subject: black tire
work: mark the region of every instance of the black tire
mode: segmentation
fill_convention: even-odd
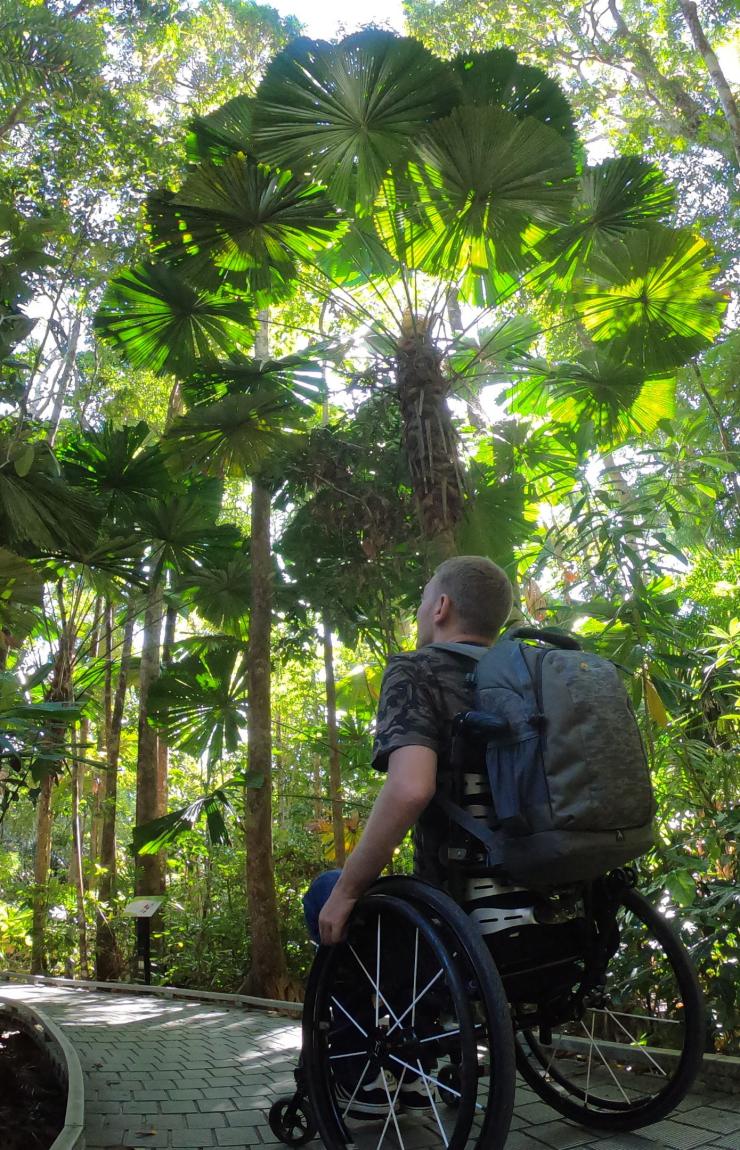
[[[271,1106],[268,1119],[271,1130],[280,1141],[288,1146],[302,1146],[316,1136],[317,1129],[307,1100],[298,1095],[280,1098]]]
[[[700,1066],[705,1045],[705,1013],[702,993],[687,953],[667,921],[637,891],[625,886],[615,894],[609,930],[619,929],[611,937],[604,992],[589,994],[578,1017],[542,1029],[535,1025],[518,1030],[516,1058],[519,1072],[537,1094],[562,1115],[592,1129],[626,1131],[637,1129],[665,1118],[688,1093]]]
[[[357,904],[345,944],[319,948],[308,982],[304,1006],[303,1047],[305,1083],[325,1150],[342,1150],[349,1145],[384,1150],[404,1146],[404,1116],[395,1112],[407,1073],[425,1090],[430,1101],[422,1119],[416,1112],[413,1122],[424,1121],[429,1148],[447,1146],[449,1150],[474,1150],[479,1141],[473,1132],[478,1114],[478,1045],[480,1030],[458,961],[441,933],[416,906],[375,888]],[[452,1046],[459,1057],[459,1105],[453,1110],[442,1106],[437,1091],[436,1069],[447,1060]],[[351,1110],[369,1085],[376,1100],[385,1091],[387,1106],[371,1125],[355,1122]]]
[[[480,1044],[485,1064],[480,1080],[485,1089],[484,1112],[478,1122],[478,1137],[474,1145],[486,1150],[497,1150],[505,1146],[513,1113],[516,1082],[514,1037],[510,1006],[501,980],[490,952],[474,924],[460,906],[443,891],[419,879],[402,876],[390,876],[379,880],[373,887],[374,891],[387,892],[405,900],[422,910],[450,947],[463,972],[470,997],[475,1004],[485,1034]],[[440,1096],[446,1105],[454,1109],[457,1105],[456,1098],[447,1091],[441,1091]],[[459,1068],[454,1059],[449,1071],[450,1081],[459,1077]]]

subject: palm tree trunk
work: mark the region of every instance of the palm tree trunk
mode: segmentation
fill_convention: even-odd
[[[344,865],[346,855],[345,848],[344,825],[341,786],[341,775],[338,742],[335,677],[334,672],[332,635],[328,621],[324,617],[323,624],[323,643],[326,689],[326,713],[329,748],[329,789],[331,802],[335,860],[339,868]]]
[[[247,898],[251,935],[251,966],[244,983],[244,993],[270,997],[286,975],[286,964],[280,936],[272,851],[272,803],[270,642],[272,603],[272,571],[270,541],[271,494],[256,480],[252,487],[251,537],[252,592],[251,597],[248,682],[249,700],[248,737],[250,770],[262,776],[262,786],[247,788],[245,817]]]
[[[442,371],[442,356],[420,322],[416,321],[398,343],[396,351],[396,381],[402,419],[404,447],[410,471],[415,500],[423,536],[429,544],[433,559],[437,561],[457,554],[455,532],[463,512],[463,489],[462,474],[457,451],[457,438],[446,401],[448,386]]]
[[[157,732],[148,722],[148,702],[150,689],[160,672],[160,645],[164,607],[161,580],[152,576],[146,603],[140,665],[136,813],[136,827],[140,826],[167,813],[161,804],[163,790],[159,777],[159,753]],[[162,852],[156,855],[139,856],[136,860],[136,895],[161,895],[166,888]]]
[[[117,777],[123,714],[129,673],[135,616],[133,604],[129,601],[124,624],[119,673],[111,712],[106,749],[106,767],[101,808],[100,861],[102,871],[99,886],[99,902],[104,905],[109,904],[116,893],[116,838],[115,833],[117,798]],[[122,967],[114,933],[104,910],[100,906],[97,915],[96,944],[96,978],[102,981],[115,980],[120,977]]]

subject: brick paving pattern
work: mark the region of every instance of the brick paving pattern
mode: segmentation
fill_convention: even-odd
[[[182,1150],[228,1147],[250,1148],[277,1143],[266,1121],[271,1101],[294,1088],[292,1072],[300,1042],[300,1028],[296,1021],[262,1011],[247,1011],[220,1003],[165,999],[148,995],[97,992],[36,985],[3,985],[2,993],[39,1007],[64,1029],[78,1053],[85,1079],[86,1143],[89,1150],[161,1147]],[[721,1094],[695,1094],[686,1099],[670,1118],[634,1134],[598,1136],[561,1119],[522,1084],[517,1091],[516,1109],[506,1150],[729,1150],[740,1150],[740,1097]],[[425,1150],[423,1122],[411,1129],[404,1122],[404,1141],[409,1150]],[[308,1144],[311,1150],[321,1150],[317,1140]]]

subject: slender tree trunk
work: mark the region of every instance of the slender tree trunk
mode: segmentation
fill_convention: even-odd
[[[48,885],[51,850],[52,815],[51,802],[54,777],[50,773],[43,778],[36,808],[36,839],[34,855],[34,878],[31,965],[31,974],[46,974],[45,928],[48,906]]]
[[[338,866],[343,867],[345,860],[345,845],[340,763],[337,722],[335,677],[334,672],[332,634],[326,616],[323,621],[323,644],[326,685],[326,713],[329,748],[329,790],[331,802],[335,858]]]
[[[44,776],[37,801],[36,818],[36,844],[34,856],[34,887],[32,899],[32,938],[31,973],[40,974],[46,972],[45,930],[48,905],[48,887],[51,852],[52,810],[52,793],[56,777],[50,773]],[[60,599],[61,635],[47,700],[53,702],[72,701],[71,676],[75,634],[72,621],[68,619],[64,608],[63,593],[60,588]],[[62,727],[51,735],[52,739],[64,740],[64,731]]]
[[[285,791],[286,771],[284,758],[285,750],[282,734],[282,717],[278,711],[275,718],[275,754],[277,778],[278,824],[281,830],[286,829],[288,822],[288,807]]]
[[[416,320],[416,327],[409,323],[409,329],[399,342],[396,354],[396,379],[403,426],[403,440],[423,535],[431,546],[433,558],[438,561],[458,553],[455,534],[463,512],[463,483],[455,433],[447,403],[448,385],[442,372],[441,354],[423,328],[422,321]]]
[[[99,886],[99,902],[109,905],[116,892],[116,837],[115,833],[117,798],[117,778],[123,715],[129,673],[135,616],[133,603],[129,602],[125,618],[118,679],[111,713],[106,750],[106,762],[105,781],[101,811],[100,860],[102,871]],[[102,981],[117,980],[121,976],[122,964],[114,933],[104,910],[99,907],[97,917],[96,942],[96,978]]]
[[[73,373],[82,320],[82,310],[75,315],[72,325],[62,367],[55,384],[55,394],[50,423],[49,444],[53,447],[57,435],[69,383]]]
[[[272,850],[272,793],[270,663],[270,640],[272,605],[272,570],[270,546],[270,520],[271,498],[269,490],[255,480],[252,487],[251,535],[252,593],[251,597],[248,682],[249,700],[248,736],[250,770],[263,776],[262,786],[246,790],[246,880],[251,939],[251,967],[243,985],[245,993],[271,997],[285,980],[287,970],[280,936]]]
[[[153,576],[146,602],[140,664],[136,812],[136,827],[140,826],[167,813],[161,805],[163,790],[159,776],[159,754],[157,733],[148,721],[148,705],[150,688],[160,673],[160,646],[164,605],[161,582]],[[162,853],[140,856],[136,860],[136,895],[159,895],[165,892],[165,879]]]
[[[740,164],[740,110],[717,57],[705,34],[699,19],[697,7],[693,0],[679,0],[679,5],[697,50],[701,56],[713,82],[729,128],[736,157]]]

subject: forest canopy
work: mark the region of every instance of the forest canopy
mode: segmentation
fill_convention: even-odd
[[[172,984],[298,998],[310,957],[298,897],[314,873],[352,850],[381,782],[370,767],[374,713],[385,660],[414,646],[413,618],[421,588],[439,560],[458,554],[485,554],[505,568],[517,590],[517,618],[566,629],[619,666],[638,716],[659,802],[656,848],[640,862],[641,886],[675,921],[702,975],[717,1052],[740,1051],[737,874],[740,605],[736,188],[740,126],[731,50],[738,40],[736,12],[710,2],[615,0],[599,5],[408,0],[405,32],[372,26],[320,41],[274,9],[241,0],[69,5],[0,0],[0,951],[4,968],[115,979],[131,973],[133,936],[122,909],[135,893],[167,896],[156,926],[156,979]],[[405,844],[393,867],[410,869]]]

